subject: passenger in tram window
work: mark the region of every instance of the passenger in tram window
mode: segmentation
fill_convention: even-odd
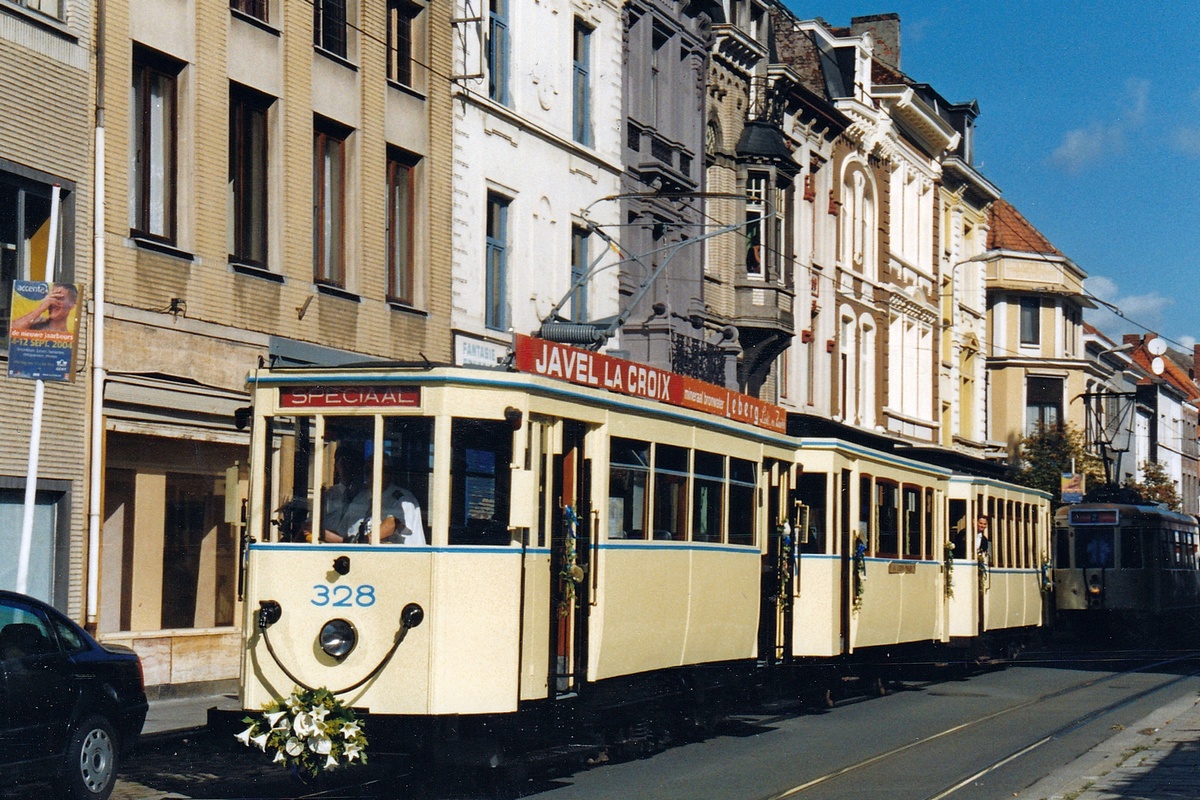
[[[339,450],[334,466],[334,484],[327,489],[322,499],[322,541],[340,543],[364,542],[368,541],[371,506],[370,487],[364,479],[363,459]]]
[[[986,516],[979,516],[977,520],[976,550],[977,556],[986,560],[990,558],[990,552],[989,521]]]

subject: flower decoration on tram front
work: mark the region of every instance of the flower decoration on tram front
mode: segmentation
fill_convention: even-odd
[[[266,704],[261,714],[244,718],[249,727],[235,736],[240,743],[273,754],[273,761],[290,769],[302,779],[316,777],[323,772],[340,766],[366,762],[367,739],[357,715],[325,688],[303,689],[297,687],[287,698]]]

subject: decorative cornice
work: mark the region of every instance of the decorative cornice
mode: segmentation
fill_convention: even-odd
[[[748,72],[769,55],[766,46],[747,35],[740,27],[726,23],[719,23],[712,26],[714,40],[713,49],[714,55],[721,57],[732,65]]]

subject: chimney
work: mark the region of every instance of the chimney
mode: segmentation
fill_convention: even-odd
[[[1122,344],[1129,344],[1140,345],[1142,342],[1142,336],[1139,334],[1127,334],[1123,334],[1122,340]]]
[[[897,12],[876,15],[856,17],[851,18],[851,35],[858,35],[869,32],[874,40],[874,57],[882,63],[898,71],[901,67],[900,35],[901,21]]]
[[[1190,377],[1195,381],[1200,375],[1200,344],[1193,346],[1193,359],[1191,375]]]

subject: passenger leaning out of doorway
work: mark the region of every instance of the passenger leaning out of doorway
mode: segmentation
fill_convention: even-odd
[[[977,557],[985,561],[990,560],[989,519],[985,516],[979,516],[977,520],[977,525],[976,548]]]

